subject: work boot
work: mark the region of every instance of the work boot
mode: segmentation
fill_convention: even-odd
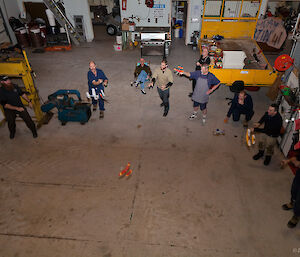
[[[33,138],[37,138],[38,136],[37,132],[35,131],[32,132]]]
[[[264,164],[265,166],[269,165],[269,164],[271,160],[271,156],[270,155],[266,155],[265,157]]]
[[[194,92],[192,92],[187,95],[190,97],[192,97],[193,93]]]
[[[253,160],[257,160],[261,158],[262,156],[263,158],[264,152],[263,150],[259,150],[259,152],[255,155],[253,156]]]
[[[143,94],[147,94],[146,93],[144,89],[141,89],[141,91]]]
[[[296,227],[296,226],[298,223],[300,219],[300,217],[295,215],[289,220],[289,221],[287,225],[289,228],[293,228]]]
[[[104,118],[104,111],[100,111],[99,119],[100,117],[100,119]]]
[[[248,127],[248,122],[249,121],[245,120],[243,122],[243,127],[246,127],[244,128]]]
[[[97,109],[97,105],[93,105],[93,111],[96,111]]]
[[[169,109],[168,105],[165,105],[163,116],[164,117],[166,117],[168,114]]]
[[[160,105],[160,107],[163,107],[164,105],[163,101]]]
[[[12,139],[15,137],[15,131],[11,132],[10,131],[10,135],[9,138]]]
[[[294,203],[292,202],[285,204],[282,205],[282,209],[287,211],[293,209],[294,205]]]

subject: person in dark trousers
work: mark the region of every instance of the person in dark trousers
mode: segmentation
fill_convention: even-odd
[[[149,87],[153,87],[155,83],[157,86],[158,93],[162,101],[161,106],[163,107],[164,105],[164,111],[163,115],[165,118],[168,114],[169,108],[169,102],[170,88],[173,84],[173,76],[171,70],[168,68],[166,60],[162,60],[160,67],[155,70],[154,71],[152,77],[152,82],[147,86]]]
[[[297,167],[296,173],[291,186],[291,198],[290,202],[282,205],[282,209],[287,211],[292,210],[294,214],[293,214],[292,218],[288,221],[287,226],[290,228],[295,228],[298,223],[300,219],[300,163],[299,159],[300,156],[296,157],[293,157],[288,159],[281,162],[282,167],[283,167],[289,163],[291,163],[296,167]]]
[[[254,128],[251,128],[251,130],[257,132],[261,132],[260,137],[258,143],[259,152],[255,155],[253,157],[254,160],[257,160],[264,156],[264,155],[266,149],[266,154],[264,162],[264,165],[269,165],[272,156],[274,151],[274,147],[276,144],[276,140],[279,135],[280,137],[280,133],[282,126],[282,118],[280,114],[278,112],[278,105],[274,104],[271,104],[268,109],[268,110],[262,117],[259,121],[259,122],[254,124]],[[264,128],[260,128],[258,127],[263,124],[264,124]]]
[[[17,85],[13,84],[9,77],[5,76],[1,76],[0,79],[1,86],[0,89],[0,103],[3,107],[4,111],[4,114],[8,124],[8,128],[10,133],[10,139],[13,139],[15,136],[16,128],[16,124],[15,120],[17,115],[23,119],[27,126],[31,131],[34,138],[38,137],[35,124],[32,120],[29,114],[21,101],[20,96],[26,101],[31,109],[33,107],[31,101],[27,96]]]
[[[188,118],[191,120],[196,119],[199,107],[202,113],[202,121],[203,125],[204,125],[206,121],[207,109],[207,104],[209,100],[209,95],[219,87],[220,83],[219,79],[213,74],[209,72],[209,68],[207,64],[203,64],[200,70],[193,72],[186,72],[184,71],[180,74],[189,78],[194,79],[197,81],[192,97],[194,110],[192,115]]]
[[[97,100],[92,97],[93,111],[96,111],[97,107],[97,102],[99,102],[99,106],[100,114],[99,119],[104,118],[104,111],[105,111],[103,98],[101,96],[101,91],[105,92],[104,91],[104,86],[107,86],[108,82],[108,80],[104,73],[101,69],[96,68],[96,65],[94,61],[89,62],[89,70],[87,74],[89,91],[89,94],[92,95],[92,88],[96,89],[95,90],[96,95],[100,96],[98,100]]]
[[[224,122],[227,123],[231,115],[232,115],[233,121],[239,121],[240,119],[240,115],[243,114],[245,115],[245,120],[243,123],[244,127],[247,127],[249,122],[254,114],[252,97],[244,91],[243,91],[236,94],[235,95],[232,101],[226,117],[225,116]]]
[[[195,71],[200,70],[201,70],[201,65],[205,64],[210,65],[210,59],[208,49],[207,47],[202,47],[202,53],[197,63],[196,64]],[[192,97],[194,89],[195,89],[196,84],[196,80],[194,78],[192,81],[192,91],[193,92],[189,93],[189,97]]]
[[[149,80],[152,75],[152,73],[150,67],[146,64],[144,59],[142,57],[140,60],[140,63],[137,64],[134,72],[134,76],[136,80],[135,82],[131,84],[131,87],[134,83],[136,87],[140,84],[142,94],[146,94],[145,89],[144,91],[146,79],[147,80]]]

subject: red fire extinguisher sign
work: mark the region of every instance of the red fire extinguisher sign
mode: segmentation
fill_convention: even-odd
[[[127,8],[127,0],[122,0],[122,10],[126,10]]]

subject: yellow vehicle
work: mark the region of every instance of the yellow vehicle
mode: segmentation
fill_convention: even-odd
[[[23,57],[10,57],[0,60],[0,75],[6,75],[12,78],[21,78],[25,87],[27,92],[29,93],[28,98],[32,101],[33,108],[35,115],[32,119],[37,122],[37,126],[40,127],[43,122],[44,115],[40,107],[40,101],[38,93],[34,84],[32,74],[32,70],[27,58],[26,52],[23,49]],[[21,98],[25,106],[29,104]],[[6,120],[2,120],[0,123],[2,123]]]
[[[237,80],[243,80],[246,86],[271,86],[274,82],[277,76],[277,73],[270,64],[257,44],[253,39],[259,12],[261,5],[261,0],[252,1],[248,0],[235,1],[221,0],[218,1],[206,0],[204,2],[204,14],[202,20],[201,39],[199,42],[201,52],[201,46],[206,45],[210,47],[213,45],[220,51],[239,51],[244,52],[246,56],[245,63],[240,68],[230,68],[222,67],[222,63],[212,63],[210,70],[223,84],[231,84]],[[224,37],[224,39],[212,43],[212,38],[216,35],[220,35]],[[213,56],[215,54],[210,51],[210,55]]]

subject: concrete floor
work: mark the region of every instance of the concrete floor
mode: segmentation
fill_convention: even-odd
[[[0,257],[100,257],[160,257],[164,256],[193,257],[223,257],[294,256],[299,249],[300,229],[289,230],[286,225],[293,213],[281,211],[281,205],[289,200],[289,191],[293,175],[289,169],[279,169],[279,162],[283,157],[278,148],[269,167],[264,167],[263,160],[253,161],[252,156],[257,149],[247,149],[244,143],[244,131],[242,124],[222,123],[228,107],[225,97],[233,96],[227,87],[222,87],[210,97],[207,124],[203,127],[200,120],[188,121],[192,108],[192,102],[187,96],[191,89],[191,81],[177,76],[171,90],[169,115],[164,119],[156,90],[152,90],[143,95],[135,88],[130,87],[134,66],[139,57],[139,50],[114,52],[112,45],[114,39],[99,33],[94,42],[64,53],[27,54],[37,75],[36,84],[43,99],[59,88],[78,89],[84,97],[87,87],[86,74],[90,60],[94,60],[109,78],[109,86],[106,91],[108,103],[103,121],[98,119],[98,111],[93,113],[90,121],[85,125],[70,123],[62,127],[55,115],[48,125],[41,127],[38,139],[33,139],[31,134],[22,122],[17,123],[17,133],[14,140],[9,140],[7,127],[0,128]],[[192,72],[198,53],[183,45],[183,40],[176,40],[168,61],[171,68],[179,64]],[[260,91],[252,93],[256,111],[253,121],[257,121],[267,108],[269,101],[265,95],[267,89],[263,87]],[[118,174],[129,160],[132,164],[134,174],[128,179],[119,179]],[[212,131],[217,128],[225,129],[226,136],[213,136]],[[152,68],[159,64],[161,57],[149,57]]]

